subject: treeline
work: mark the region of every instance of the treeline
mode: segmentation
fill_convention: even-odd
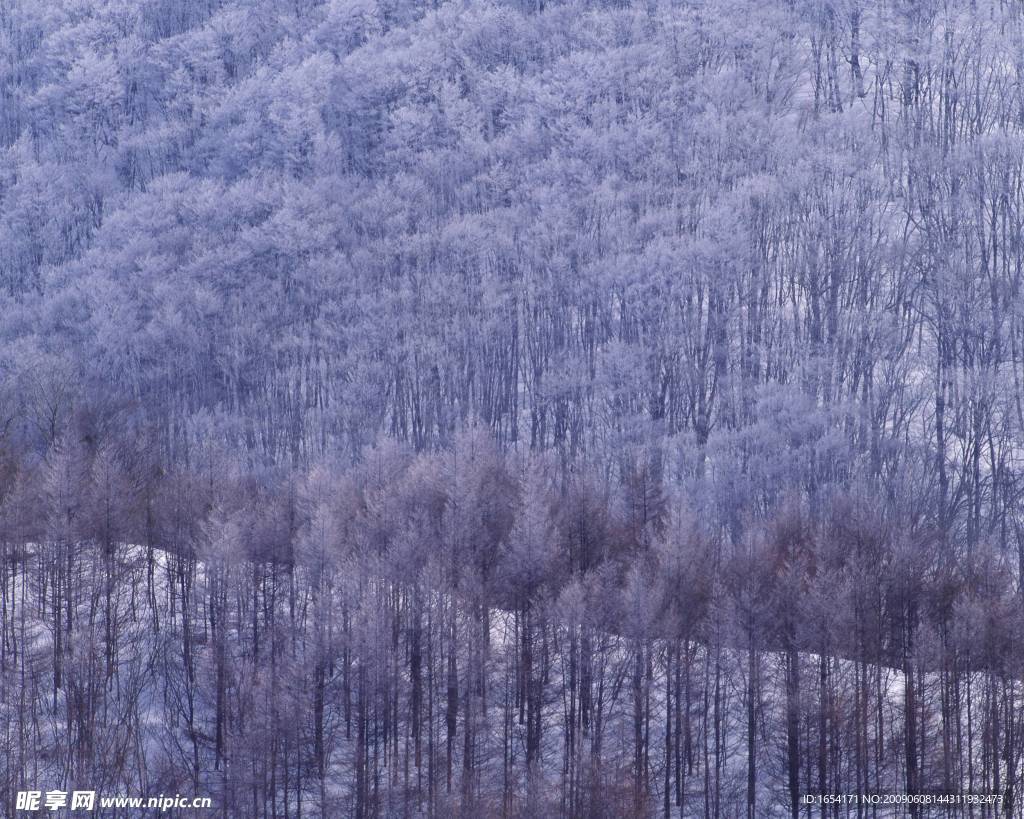
[[[398,2],[106,3],[5,3],[1,9],[0,280],[4,286],[3,367],[12,378],[94,382],[135,403],[171,461],[211,435],[268,462],[303,464],[338,451],[352,457],[384,431],[422,450],[447,445],[469,419],[481,419],[503,445],[604,454],[654,438],[688,438],[699,448],[727,448],[794,418],[835,438],[837,469],[863,453],[878,471],[898,468],[899,451],[910,442],[933,449],[948,502],[972,507],[971,527],[984,530],[987,511],[1017,502],[1002,495],[1022,430],[1021,224],[1024,211],[1020,4],[1004,2],[680,2],[412,3]]]
[[[3,805],[32,785],[214,794],[227,815],[645,815],[760,816],[806,792],[968,790],[1002,794],[1004,812],[1021,814],[1020,616],[1024,555],[1020,454],[1023,441],[1024,20],[1019,2],[988,1],[440,2],[36,2],[0,0],[0,493]]]
[[[716,525],[715,498],[695,485],[681,491],[666,484],[664,462],[625,460],[611,471],[581,460],[566,468],[547,455],[503,455],[491,435],[478,429],[459,435],[450,452],[423,454],[384,439],[351,468],[323,464],[303,474],[254,473],[210,449],[188,468],[160,469],[145,453],[112,439],[67,434],[42,458],[7,459],[0,506],[2,618],[0,747],[5,811],[19,789],[48,788],[211,795],[224,816],[763,816],[785,808],[798,817],[804,793],[989,793],[1002,799],[984,809],[950,808],[949,815],[1019,815],[1022,766],[1022,613],[1017,567],[990,543],[971,550],[952,548],[938,522],[939,491],[921,470],[885,484],[867,478],[829,487],[813,502],[792,494],[744,520],[738,540]],[[836,805],[826,813],[864,816],[875,811]]]

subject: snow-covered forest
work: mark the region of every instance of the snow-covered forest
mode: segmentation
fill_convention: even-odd
[[[221,817],[708,818],[1024,815],[1024,4],[1007,0],[0,0],[0,815],[14,817],[18,790],[207,795]],[[806,805],[807,794],[988,795],[988,804]]]

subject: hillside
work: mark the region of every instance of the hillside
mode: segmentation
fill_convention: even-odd
[[[118,793],[210,794],[223,817],[553,816],[996,815],[1022,816],[1024,563],[1021,457],[1024,447],[1024,8],[1007,0],[434,0],[0,0],[0,813],[14,815],[18,790],[93,785]],[[804,798],[853,792],[918,796],[904,803],[815,805]]]

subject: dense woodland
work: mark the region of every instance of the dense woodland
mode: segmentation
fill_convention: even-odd
[[[211,796],[222,817],[579,817],[1024,816],[1024,5],[1018,0],[433,0],[0,0],[0,815],[12,815],[18,789]],[[804,794],[992,794],[989,806],[802,806]]]

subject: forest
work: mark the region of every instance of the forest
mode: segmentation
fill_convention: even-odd
[[[19,817],[23,791],[210,797],[212,809],[166,813],[98,808],[100,817],[583,819],[1024,816],[1024,3],[1008,0],[0,0],[0,816]]]

